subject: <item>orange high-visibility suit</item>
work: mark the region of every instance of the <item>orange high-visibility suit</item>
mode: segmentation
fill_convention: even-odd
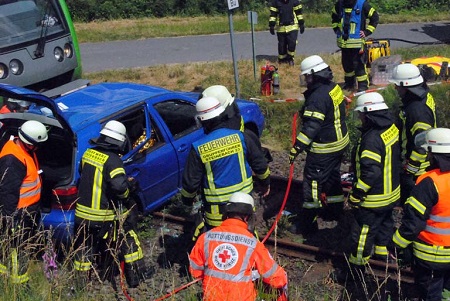
[[[203,300],[208,301],[255,301],[257,294],[252,279],[252,270],[256,270],[261,276],[264,282],[274,288],[287,290],[287,273],[274,261],[266,247],[247,230],[247,224],[243,221],[233,218],[228,218],[219,226],[201,235],[197,241],[189,256],[190,266],[190,271],[193,277],[203,279]],[[278,300],[286,300],[287,291]]]

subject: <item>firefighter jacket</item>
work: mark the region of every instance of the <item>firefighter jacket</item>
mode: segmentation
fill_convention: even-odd
[[[75,214],[76,222],[80,223],[84,220],[87,220],[94,224],[98,225],[104,222],[111,222],[116,220],[116,216],[117,210],[122,203],[127,201],[129,193],[129,187],[122,160],[118,155],[116,151],[109,149],[104,145],[96,145],[95,147],[87,150],[83,155],[81,162],[81,174],[78,187],[78,194],[79,198],[76,205]]]
[[[302,128],[296,139],[296,145],[302,150],[308,150],[313,153],[325,154],[338,152],[344,149],[349,143],[349,137],[345,120],[346,114],[344,95],[342,90],[338,85],[331,81],[325,80],[321,80],[314,83],[304,92],[305,102],[300,113],[302,116]]]
[[[399,127],[401,130],[401,141],[403,162],[405,171],[416,176],[422,175],[431,164],[427,158],[427,152],[421,147],[415,146],[414,141],[416,135],[431,128],[436,128],[436,123],[435,102],[433,97],[426,88],[420,97],[419,96],[408,91],[402,99],[403,105],[400,111],[399,116],[400,120]]]
[[[257,294],[252,279],[252,270],[257,270],[264,282],[275,288],[284,288],[287,284],[287,277],[286,273],[273,259],[264,245],[254,237],[254,235],[247,230],[247,224],[243,221],[233,218],[228,218],[219,226],[201,235],[196,243],[189,256],[190,268],[190,272],[194,278],[202,278],[203,284],[204,301],[255,301]]]
[[[395,120],[387,110],[383,110],[366,113],[367,125],[362,129],[361,137],[356,148],[355,162],[357,182],[355,184],[353,189],[357,189],[361,191],[364,196],[360,206],[372,209],[379,208],[393,207],[400,198],[400,156],[399,131],[395,124]]]
[[[217,226],[222,222],[222,208],[226,203],[234,192],[241,191],[247,193],[251,193],[253,189],[253,185],[252,170],[263,185],[267,186],[270,180],[269,176],[270,172],[267,161],[264,156],[260,148],[256,144],[254,139],[249,138],[248,134],[236,130],[220,127],[210,132],[209,134],[192,144],[192,148],[188,157],[185,168],[182,181],[182,196],[189,198],[193,198],[201,187],[203,191],[205,218],[208,225]]]
[[[35,153],[30,154],[24,149],[16,143],[17,137],[6,142],[0,153],[0,170],[2,177],[0,185],[0,214],[10,216],[19,209],[26,208],[33,208],[37,209],[41,194],[41,179],[39,175],[39,165]]]
[[[332,11],[332,27],[337,35],[337,46],[341,48],[362,48],[365,43],[365,39],[360,37],[360,31],[364,31],[365,36],[371,35],[375,30],[379,21],[379,16],[375,9],[365,0],[358,0],[354,1],[344,0],[345,1],[339,0],[335,5]],[[369,19],[369,23],[367,24],[367,19]]]
[[[434,169],[420,176],[417,180],[416,185],[411,192],[411,196],[407,200],[404,206],[404,214],[401,225],[395,233],[393,237],[393,241],[399,248],[405,248],[412,243],[414,256],[422,265],[433,270],[446,269],[450,268],[450,206],[448,200],[450,193],[450,161],[447,157],[447,169]]]
[[[298,0],[290,0],[286,1],[280,0],[273,0],[270,7],[269,27],[273,27],[277,26],[277,32],[282,33],[287,33],[295,30],[299,30],[299,24],[301,27],[304,23],[302,12],[302,6]]]

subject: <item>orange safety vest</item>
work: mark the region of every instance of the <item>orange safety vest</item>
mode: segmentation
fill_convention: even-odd
[[[264,282],[275,288],[283,288],[287,283],[287,277],[286,273],[273,259],[265,246],[252,235],[247,229],[247,224],[241,220],[231,218],[224,220],[221,225],[201,235],[196,243],[189,256],[190,266],[190,271],[193,277],[203,279],[203,285],[204,301],[255,301],[257,294],[253,283],[252,270],[256,270],[261,276]]]
[[[0,114],[4,114],[13,112],[6,106],[8,105],[3,105],[0,110]]]
[[[33,154],[33,157],[22,148],[15,143],[14,140],[9,140],[4,146],[0,153],[0,158],[10,154],[14,156],[26,166],[27,171],[20,188],[20,194],[18,203],[17,208],[18,209],[30,206],[36,203],[40,200],[41,188],[41,181],[40,177],[38,173],[39,168],[37,159],[35,154]]]
[[[438,193],[438,202],[431,210],[430,215],[424,230],[420,232],[418,238],[427,243],[432,245],[450,247],[450,203],[448,199],[450,195],[450,172],[442,172],[438,169],[434,169],[420,176],[417,180],[417,184],[421,182],[424,178],[429,177],[433,180],[435,186]]]

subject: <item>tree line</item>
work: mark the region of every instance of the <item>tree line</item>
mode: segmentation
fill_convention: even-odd
[[[130,0],[125,1],[121,0],[66,0],[75,22],[89,22],[97,20],[132,19],[150,17],[160,18],[171,16],[180,16],[184,17],[208,15],[217,15],[224,14],[228,9],[228,4],[227,0]],[[441,11],[450,10],[450,1],[446,0],[368,0],[380,13],[389,14],[396,14],[402,11],[411,11],[432,10]],[[336,0],[300,0],[303,5],[305,12],[324,13],[330,12]],[[271,0],[239,0],[239,6],[238,11],[245,12],[249,10],[261,12],[267,10]]]

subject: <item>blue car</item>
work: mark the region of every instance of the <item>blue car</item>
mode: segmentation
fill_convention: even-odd
[[[43,185],[41,202],[42,206],[42,221],[46,229],[53,229],[55,239],[65,242],[73,232],[74,210],[77,199],[77,182],[79,178],[79,166],[81,158],[86,149],[90,147],[89,140],[98,136],[101,128],[109,120],[118,120],[126,126],[129,143],[128,151],[122,158],[127,174],[135,178],[139,182],[138,201],[139,209],[144,213],[150,212],[164,205],[169,199],[180,191],[183,171],[191,144],[204,135],[203,129],[195,117],[196,113],[195,104],[198,98],[199,93],[173,91],[153,86],[129,83],[102,83],[87,86],[54,98],[26,89],[0,83],[0,95],[5,99],[10,98],[30,101],[32,104],[27,112],[0,114],[0,147],[12,136],[16,136],[18,127],[25,121],[31,119],[40,121],[48,127],[49,139],[36,151],[42,172]],[[245,126],[260,136],[264,125],[264,117],[256,103],[243,100],[236,100],[243,116]]]

